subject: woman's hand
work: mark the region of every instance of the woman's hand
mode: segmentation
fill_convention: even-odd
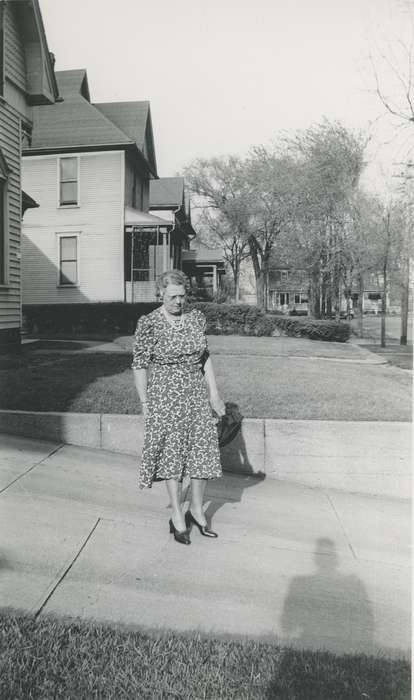
[[[210,403],[212,408],[219,418],[220,417],[224,415],[226,411],[224,402],[218,394],[216,394],[210,397]]]
[[[147,402],[143,402],[141,405],[142,410],[142,414],[145,420],[147,418],[148,414],[148,406]]]

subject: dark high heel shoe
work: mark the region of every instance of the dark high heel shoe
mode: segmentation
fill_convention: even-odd
[[[178,531],[175,527],[173,522],[171,518],[169,521],[169,525],[170,533],[174,533],[174,539],[178,542],[186,545],[190,545],[191,543],[188,530],[180,531]]]
[[[206,525],[206,526],[201,525],[194,517],[191,512],[192,511],[187,511],[185,516],[185,520],[188,530],[191,526],[193,524],[197,526],[200,532],[203,536],[213,538],[217,538],[218,534],[212,530]]]

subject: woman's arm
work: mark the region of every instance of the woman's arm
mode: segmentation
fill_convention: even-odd
[[[142,407],[142,411],[145,418],[147,415],[147,368],[141,368],[139,369],[133,369],[134,381]]]
[[[213,365],[210,357],[208,357],[204,365],[204,373],[205,377],[208,387],[210,402],[212,408],[219,417],[225,414],[225,405],[220,396],[218,392],[215,376]]]

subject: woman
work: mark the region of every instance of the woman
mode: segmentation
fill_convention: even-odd
[[[203,509],[203,497],[207,479],[217,478],[222,475],[216,427],[211,409],[219,416],[225,415],[225,406],[218,393],[212,363],[208,353],[205,335],[205,316],[197,309],[184,314],[187,278],[181,271],[171,270],[161,275],[158,284],[163,306],[140,318],[136,329],[132,364],[135,382],[145,419],[145,436],[140,475],[140,487],[151,487],[154,480],[165,480],[172,508],[172,516],[169,525],[176,541],[185,544],[190,544],[189,532],[191,524],[195,524],[204,536],[218,537],[207,525]],[[185,474],[191,478],[191,496],[190,509],[184,517],[181,507],[181,484]]]

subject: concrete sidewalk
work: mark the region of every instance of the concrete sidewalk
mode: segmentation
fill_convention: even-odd
[[[220,536],[216,541],[204,538],[193,529],[189,548],[176,543],[167,531],[170,514],[163,484],[143,492],[137,489],[137,459],[131,456],[4,435],[0,435],[1,540],[0,549],[0,589],[2,604],[43,615],[49,613],[137,625],[271,638],[285,644],[343,652],[380,650],[391,655],[409,654],[410,635],[410,507],[407,501],[382,497],[357,496],[329,489],[313,488],[266,478],[230,475],[209,484],[206,500],[207,514]]]

